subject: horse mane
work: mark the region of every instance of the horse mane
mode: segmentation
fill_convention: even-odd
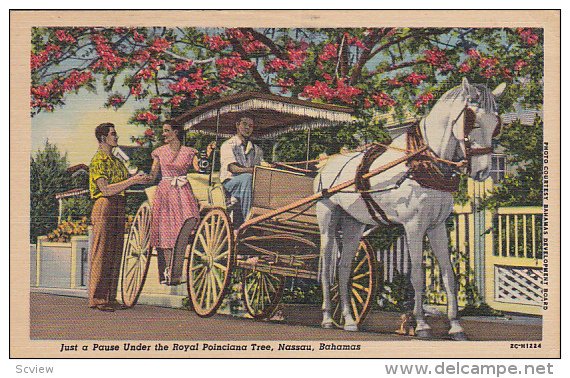
[[[465,96],[471,98],[475,102],[482,108],[487,112],[497,112],[497,103],[495,97],[490,89],[486,85],[482,84],[470,84],[466,94],[462,85],[457,86],[451,89],[442,96],[440,100],[456,100],[461,97]]]

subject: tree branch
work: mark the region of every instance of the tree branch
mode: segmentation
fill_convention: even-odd
[[[267,92],[265,93],[270,93],[270,88],[264,80],[258,70],[256,65],[252,65],[249,70],[256,83],[262,91]],[[247,54],[244,49],[240,42],[235,38],[230,38],[230,42],[237,53],[243,58],[247,59]]]
[[[283,49],[279,46],[272,40],[268,37],[263,34],[258,32],[252,28],[239,28],[244,34],[251,33],[254,38],[266,45],[275,56],[280,59],[284,60],[288,59],[287,55],[283,51]]]

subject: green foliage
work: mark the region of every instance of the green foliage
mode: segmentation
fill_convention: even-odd
[[[414,291],[408,275],[397,272],[395,272],[392,281],[384,284],[379,296],[379,302],[381,309],[387,311],[402,312],[402,313],[411,311],[413,307],[414,295]]]
[[[322,292],[321,285],[315,281],[302,279],[286,279],[282,300],[283,303],[296,304],[321,304],[322,300]]]
[[[67,155],[60,152],[56,145],[46,141],[43,149],[36,152],[31,158],[30,173],[30,242],[35,243],[38,236],[43,235],[57,226],[58,213],[58,202],[55,198],[55,194],[69,190],[71,185],[71,179],[66,170],[68,166]]]
[[[542,161],[543,143],[543,121],[538,116],[532,125],[523,125],[520,121],[516,121],[505,127],[499,139],[499,144],[506,149],[508,163],[517,165],[515,174],[504,179],[481,204],[488,208],[495,208],[501,206],[542,206],[542,175],[543,165]]]
[[[85,217],[88,219],[90,218],[93,205],[93,201],[88,196],[73,197],[64,199],[62,206],[62,219],[66,219],[77,220],[81,219]]]

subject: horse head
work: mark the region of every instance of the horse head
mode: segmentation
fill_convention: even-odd
[[[429,124],[429,128],[423,130],[429,145],[442,158],[450,160],[462,160],[466,162],[466,171],[472,178],[481,181],[490,176],[491,156],[493,152],[493,138],[497,137],[500,132],[501,120],[498,113],[497,100],[503,93],[506,87],[504,83],[499,85],[492,91],[484,85],[478,84],[470,84],[465,77],[461,85],[454,88],[445,93],[435,105],[426,119],[425,124]]]

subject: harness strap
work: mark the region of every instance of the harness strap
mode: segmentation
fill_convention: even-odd
[[[355,180],[355,189],[360,192],[362,198],[370,215],[375,222],[379,224],[394,224],[389,219],[384,211],[372,197],[370,190],[371,189],[370,178],[364,178],[364,174],[368,173],[373,162],[381,155],[386,152],[387,148],[381,144],[376,144],[366,151],[357,169]]]

